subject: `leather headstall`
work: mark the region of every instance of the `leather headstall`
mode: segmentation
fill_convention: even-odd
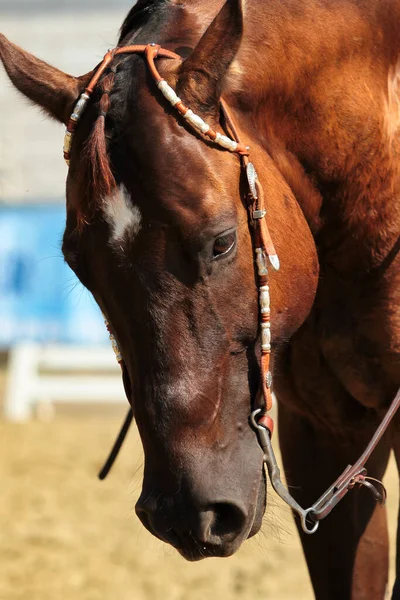
[[[89,84],[79,99],[70,118],[65,135],[64,150],[64,158],[69,166],[74,135],[81,117],[101,77],[116,56],[123,54],[138,54],[144,56],[150,73],[159,90],[186,123],[193,131],[222,149],[238,154],[247,177],[248,185],[247,203],[253,240],[258,277],[260,332],[260,375],[263,406],[251,412],[250,422],[257,434],[272,485],[279,496],[299,515],[303,531],[308,534],[315,533],[321,519],[325,518],[342,498],[357,485],[366,487],[373,493],[376,500],[384,503],[386,494],[382,484],[382,493],[370,482],[375,480],[367,476],[365,464],[390,424],[400,405],[400,389],[384,418],[364,452],[353,466],[349,465],[343,473],[321,497],[309,508],[303,509],[291,495],[281,481],[280,474],[271,443],[273,424],[272,418],[267,414],[272,406],[270,361],[271,347],[270,308],[270,296],[268,282],[268,271],[269,263],[276,271],[281,267],[269,231],[266,219],[267,210],[262,186],[253,163],[249,159],[249,147],[240,141],[238,133],[225,102],[221,99],[221,110],[232,137],[216,131],[199,116],[186,106],[169,85],[160,75],[155,65],[155,58],[182,60],[177,54],[152,43],[147,45],[135,45],[115,48],[107,53]],[[99,475],[101,479],[105,478],[117,456],[133,418],[133,413],[130,409],[118,437],[106,462]],[[114,350],[119,363],[123,368],[123,359],[110,326],[106,320]]]

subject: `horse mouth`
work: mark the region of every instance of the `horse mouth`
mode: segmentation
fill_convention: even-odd
[[[184,559],[190,562],[196,562],[208,558],[226,558],[233,555],[247,537],[243,536],[228,543],[215,544],[199,541],[194,535],[190,533],[178,536],[172,535],[170,531],[168,536],[164,536],[158,533],[152,525],[149,519],[144,516],[141,516],[142,523],[151,534],[159,540],[170,545],[177,550]],[[248,534],[249,538],[257,532]]]
[[[196,562],[208,558],[226,558],[233,555],[237,551],[241,544],[241,542],[222,546],[215,546],[208,544],[202,544],[196,541],[194,547],[176,547],[176,549],[184,559],[190,562]]]

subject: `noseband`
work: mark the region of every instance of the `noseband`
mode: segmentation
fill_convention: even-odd
[[[358,485],[367,487],[373,493],[376,500],[384,504],[386,493],[382,483],[382,493],[378,491],[367,476],[365,464],[389,425],[400,404],[400,390],[363,454],[353,466],[349,465],[342,474],[324,494],[309,508],[303,509],[290,494],[282,482],[271,442],[273,430],[273,419],[267,414],[272,406],[271,386],[272,378],[270,367],[271,341],[270,316],[270,298],[268,282],[268,263],[278,272],[280,264],[266,222],[266,209],[263,189],[255,168],[249,157],[249,147],[240,141],[236,128],[230,116],[226,104],[221,99],[221,111],[224,116],[226,125],[232,137],[217,132],[199,116],[186,106],[169,85],[160,75],[155,65],[155,58],[162,58],[182,60],[179,55],[153,43],[146,45],[137,45],[115,48],[107,53],[85,91],[79,99],[70,118],[65,135],[64,148],[64,158],[69,166],[73,138],[82,115],[102,75],[116,56],[122,54],[139,54],[144,56],[149,71],[159,90],[190,128],[206,140],[225,150],[238,154],[248,182],[247,205],[258,276],[260,335],[260,374],[263,405],[251,413],[250,422],[257,434],[272,485],[278,495],[299,515],[303,531],[308,534],[315,533],[319,525],[319,521],[326,517],[348,491]],[[133,413],[131,408],[105,465],[98,476],[103,480],[109,472],[123,442],[133,418]],[[111,342],[119,364],[124,367],[123,359],[115,337],[106,319]]]

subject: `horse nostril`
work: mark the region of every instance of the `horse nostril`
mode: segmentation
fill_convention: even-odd
[[[150,533],[159,539],[178,548],[181,546],[179,535],[170,525],[169,521],[166,516],[154,509],[150,509],[148,505],[142,505],[138,503],[136,506],[136,513],[144,526]]]
[[[222,540],[226,540],[229,538],[235,538],[242,530],[246,521],[246,513],[242,508],[232,503],[215,503],[209,507],[209,513],[211,517],[209,523],[209,539],[216,538]]]

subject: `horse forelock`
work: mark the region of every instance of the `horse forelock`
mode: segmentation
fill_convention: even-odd
[[[99,199],[110,197],[116,189],[117,185],[110,161],[108,145],[106,134],[106,119],[111,106],[110,96],[114,85],[114,73],[109,73],[100,80],[98,87],[98,93],[100,97],[96,111],[95,120],[79,158],[78,170],[82,188],[82,194],[77,207],[77,229],[82,230],[91,220],[99,207]]]
[[[112,134],[109,121],[117,128],[126,116],[127,107],[133,108],[132,100],[136,99],[138,86],[142,79],[135,67],[143,62],[143,58],[135,54],[116,56],[111,66],[100,79],[94,94],[95,120],[84,144],[84,151],[80,156],[80,163],[78,167],[82,184],[83,196],[77,207],[77,229],[81,230],[90,222],[94,215],[101,207],[104,200],[109,204],[112,198],[118,198],[118,187],[110,155],[110,141],[112,141]],[[173,5],[168,0],[139,0],[128,14],[120,30],[119,45],[147,43],[153,39],[160,42],[169,29],[178,27],[179,22],[163,9]]]

